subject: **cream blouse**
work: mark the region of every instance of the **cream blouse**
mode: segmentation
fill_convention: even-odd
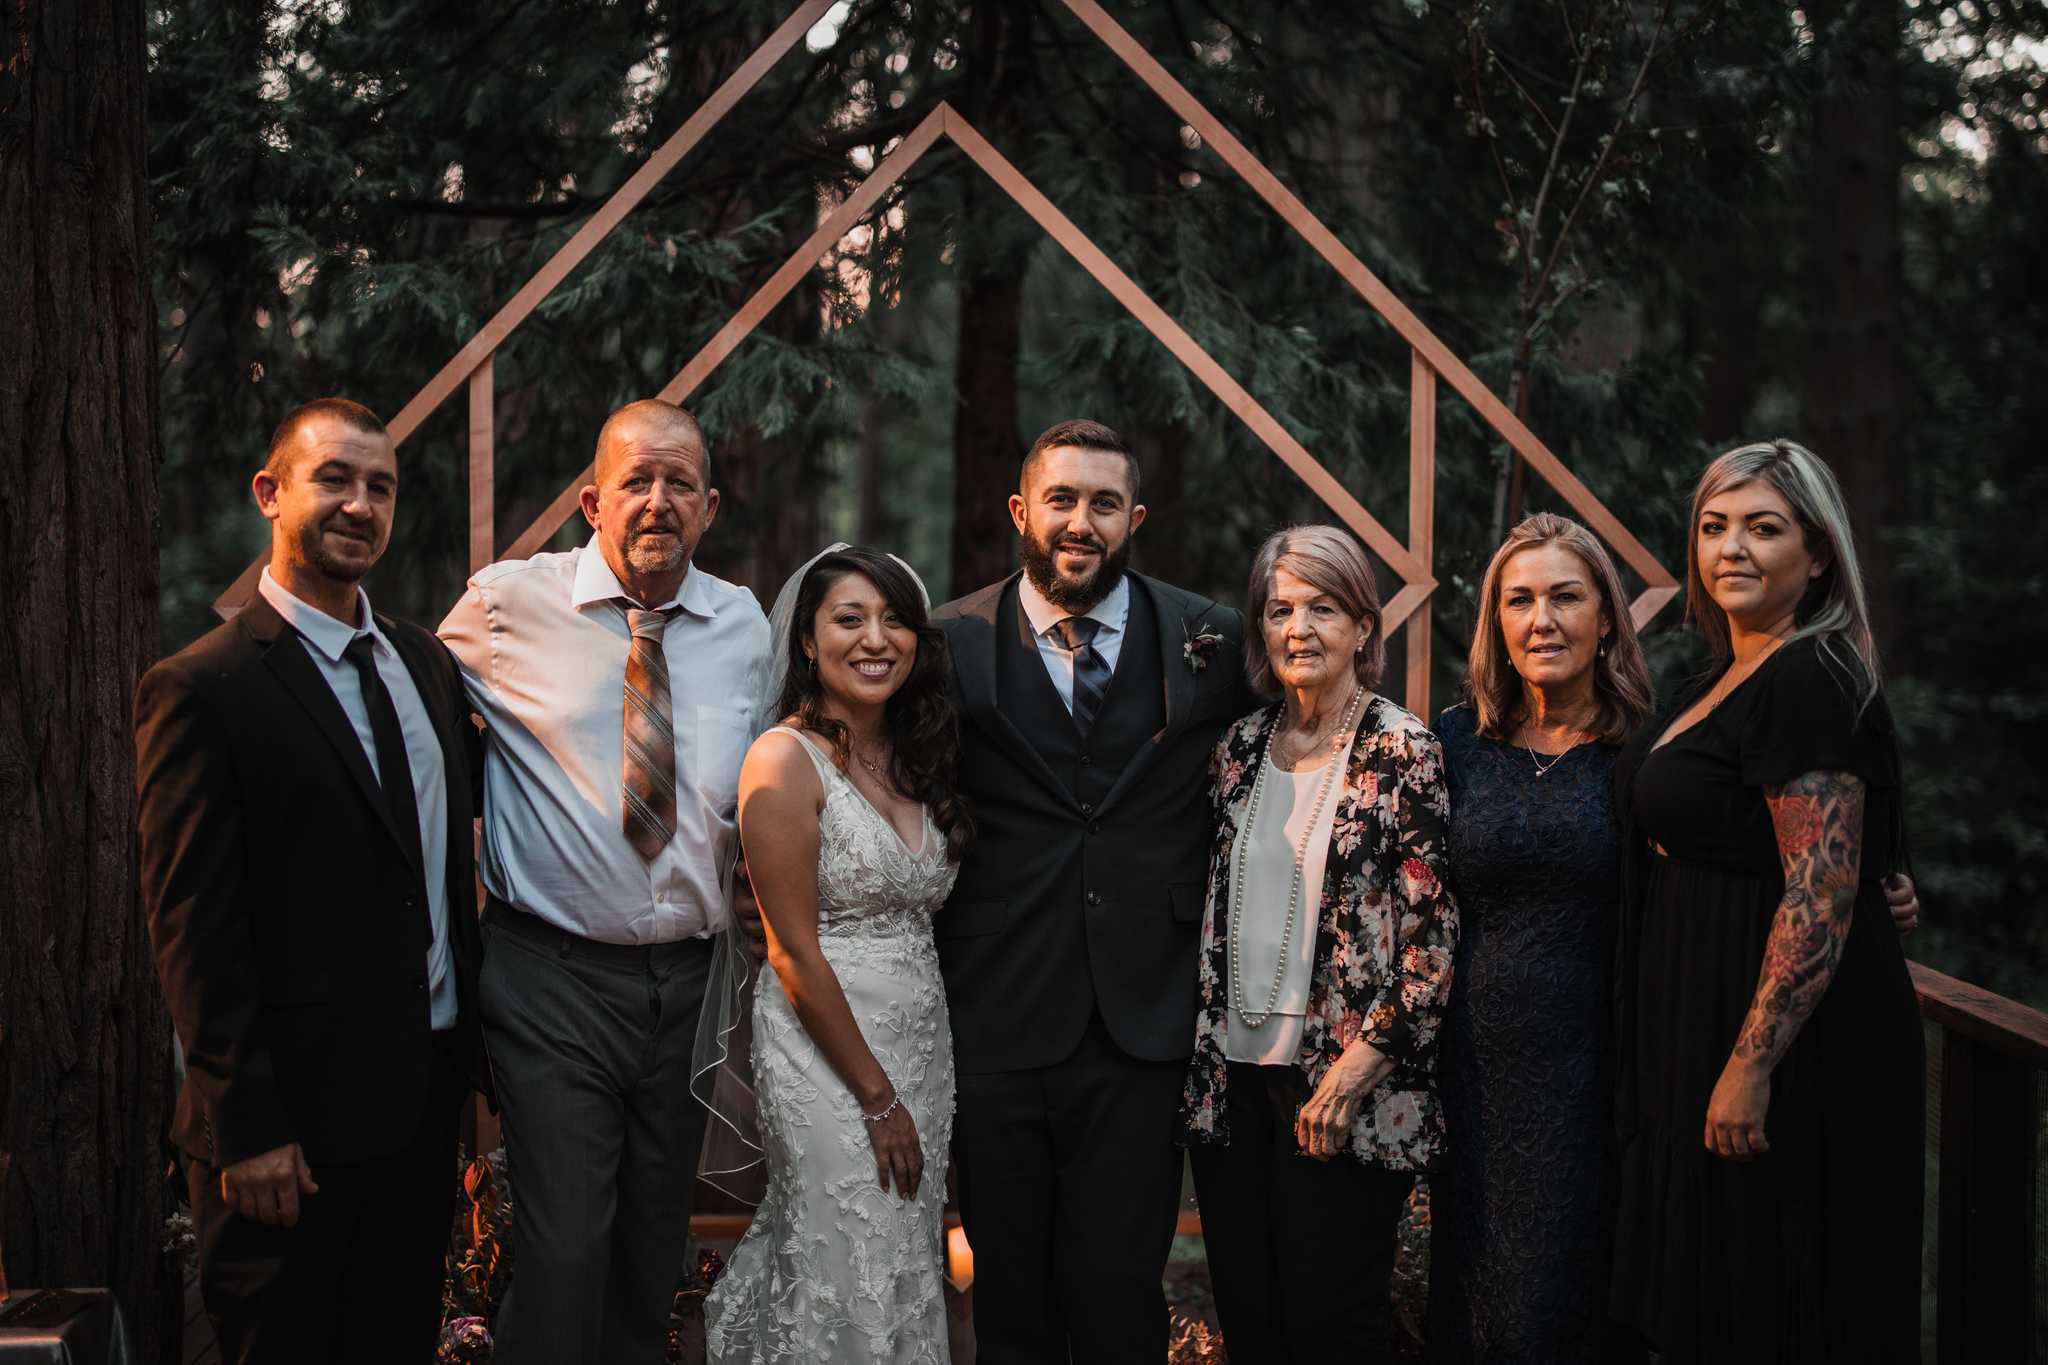
[[[1340,753],[1311,769],[1292,773],[1276,767],[1267,752],[1255,820],[1234,842],[1229,885],[1232,899],[1230,924],[1237,924],[1234,896],[1241,883],[1246,900],[1240,938],[1232,953],[1243,976],[1241,997],[1255,1012],[1263,1007],[1270,993],[1287,921],[1289,891],[1307,823],[1331,763],[1337,764],[1331,790],[1308,835],[1286,966],[1277,1003],[1262,1025],[1254,1027],[1238,1011],[1239,986],[1228,982],[1224,1054],[1227,1061],[1267,1065],[1292,1065],[1299,1048],[1312,978],[1313,956],[1325,868],[1345,768],[1356,733]]]

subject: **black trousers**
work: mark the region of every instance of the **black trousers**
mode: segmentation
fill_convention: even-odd
[[[1293,1066],[1227,1063],[1228,1144],[1190,1149],[1218,1315],[1231,1365],[1302,1365],[1334,1359],[1372,1361],[1387,1358],[1393,1319],[1389,1294],[1399,1223],[1414,1175],[1365,1165],[1347,1153],[1323,1163],[1301,1153],[1293,1135],[1294,1119],[1308,1093],[1304,1078]]]
[[[445,1259],[453,1218],[459,1108],[469,1091],[466,1052],[454,1030],[434,1035],[434,1078],[417,1132],[408,1145],[389,1155],[351,1163],[309,1162],[318,1193],[302,1196],[299,1224],[289,1229],[248,1219],[222,1202],[221,1168],[195,1158],[186,1162],[198,1251],[201,1296],[226,1362],[238,1365],[425,1365],[433,1359],[440,1322]]]
[[[497,1365],[661,1365],[674,1296],[686,1275],[691,1206],[706,1114],[689,1089],[692,1047],[713,953],[708,938],[638,948],[591,942],[493,902],[485,912],[479,1012],[502,1111],[512,1197],[512,1275],[495,1328]]]
[[[1173,1135],[1186,1064],[1132,1059],[1111,1040],[1098,1016],[1073,1054],[1051,1067],[959,1077],[953,1151],[964,1231],[975,1253],[974,1324],[979,1365],[1162,1361],[1166,1353],[1167,1315],[1161,1282],[1178,1212],[1182,1158]]]

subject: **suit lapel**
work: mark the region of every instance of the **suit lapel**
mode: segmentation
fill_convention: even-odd
[[[999,619],[1002,602],[1019,575],[1014,574],[962,603],[958,613],[961,623],[952,636],[955,675],[960,684],[963,712],[1005,746],[1020,765],[1070,805],[1075,799],[1072,792],[1058,779],[1042,756],[999,705],[998,688]]]
[[[267,600],[258,593],[235,618],[262,650],[262,658],[287,692],[295,698],[336,753],[392,839],[410,861],[410,841],[400,838],[386,801],[357,734],[332,689],[308,653],[306,645],[297,632],[290,629]]]

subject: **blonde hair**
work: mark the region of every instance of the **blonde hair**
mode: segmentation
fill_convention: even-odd
[[[1581,523],[1546,512],[1531,515],[1513,528],[1488,562],[1479,590],[1479,615],[1470,649],[1464,691],[1475,710],[1478,733],[1497,739],[1511,739],[1527,710],[1527,690],[1509,655],[1500,619],[1500,583],[1509,560],[1524,551],[1555,544],[1581,560],[1612,628],[1596,654],[1592,687],[1597,708],[1592,733],[1602,742],[1619,743],[1650,716],[1653,692],[1649,671],[1614,562],[1601,544]]]
[[[1704,471],[1695,490],[1687,530],[1687,619],[1701,632],[1717,659],[1727,659],[1733,651],[1726,616],[1706,590],[1698,559],[1698,529],[1705,504],[1725,491],[1760,480],[1784,498],[1801,528],[1809,553],[1827,565],[1800,605],[1789,642],[1815,636],[1823,657],[1833,664],[1856,695],[1860,709],[1874,698],[1880,686],[1879,658],[1846,505],[1837,480],[1825,462],[1800,444],[1782,438],[1738,447],[1717,457]]]
[[[1268,696],[1279,691],[1260,625],[1277,571],[1283,568],[1335,601],[1341,611],[1370,627],[1363,648],[1354,656],[1354,674],[1360,686],[1374,688],[1384,673],[1386,659],[1381,603],[1371,565],[1357,542],[1343,530],[1329,525],[1297,525],[1281,529],[1266,540],[1255,555],[1246,596],[1245,671],[1249,686]]]

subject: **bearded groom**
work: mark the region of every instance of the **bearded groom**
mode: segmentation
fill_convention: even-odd
[[[1134,535],[1145,520],[1136,461],[1113,429],[1078,419],[1048,429],[1026,453],[1008,509],[1022,541],[1023,570],[935,611],[950,645],[962,721],[961,784],[979,829],[935,932],[951,1011],[959,1078],[954,1150],[963,1223],[976,1253],[976,1357],[987,1365],[1048,1361],[1123,1362],[1164,1359],[1168,1321],[1160,1283],[1178,1212],[1182,1158],[1173,1133],[1195,1017],[1195,953],[1210,846],[1207,765],[1220,731],[1253,704],[1242,677],[1242,621],[1234,609],[1127,570]]]

